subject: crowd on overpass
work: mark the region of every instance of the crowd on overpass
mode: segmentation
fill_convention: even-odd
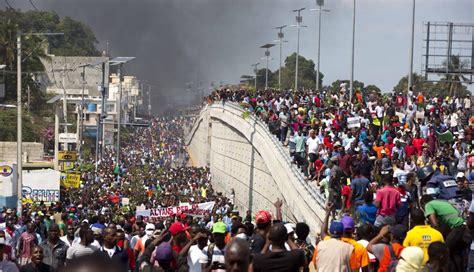
[[[294,163],[304,174],[307,182],[313,184],[327,200],[325,220],[312,259],[314,267],[319,271],[345,271],[363,269],[384,271],[474,271],[474,244],[470,235],[474,227],[474,207],[471,203],[472,198],[474,154],[472,146],[474,119],[471,113],[471,96],[426,96],[422,91],[386,94],[356,91],[351,99],[345,84],[341,84],[339,91],[332,92],[260,90],[228,89],[217,90],[205,99],[205,103],[220,103],[224,106],[230,102],[236,103],[267,125],[270,132],[286,147]]]

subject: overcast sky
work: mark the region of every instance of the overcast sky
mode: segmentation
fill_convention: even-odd
[[[240,75],[252,73],[251,64],[259,61],[265,52],[257,47],[273,40],[277,37],[274,27],[285,24],[294,24],[295,18],[291,10],[302,7],[313,8],[316,0],[32,0],[39,10],[55,10],[62,16],[68,16],[84,22],[92,28],[100,42],[99,49],[104,49],[107,40],[112,56],[137,56],[136,60],[126,66],[127,72],[135,74],[141,79],[158,84],[161,92],[171,95],[183,91],[186,82],[200,80],[209,81],[213,80],[234,83],[238,82]],[[391,91],[401,77],[408,74],[411,15],[411,0],[357,0],[355,78],[367,84],[375,84],[385,91]],[[352,16],[352,0],[326,0],[325,7],[332,11],[323,14],[321,53],[321,70],[325,75],[324,84],[329,84],[337,79],[348,79],[350,75]],[[414,71],[421,72],[422,46],[422,23],[428,21],[449,21],[461,23],[474,23],[474,0],[417,0],[415,28]],[[304,22],[309,28],[302,29],[300,55],[314,60],[316,56],[317,13],[306,10],[302,12]],[[289,27],[284,30],[288,43],[284,44],[283,55],[296,51],[296,29]],[[8,0],[14,8],[33,9],[29,0]],[[271,71],[278,68],[278,52],[274,48],[271,55],[276,58],[270,64]]]

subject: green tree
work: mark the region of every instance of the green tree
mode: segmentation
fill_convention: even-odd
[[[364,93],[369,93],[375,91],[376,93],[381,94],[382,92],[382,91],[378,86],[371,84],[366,86],[365,86],[363,90]]]
[[[433,94],[433,83],[425,81],[423,77],[423,76],[413,72],[412,77],[412,88],[414,93],[420,92],[420,91],[424,93],[425,94]],[[401,93],[406,94],[408,87],[408,76],[405,76],[400,79],[397,85],[394,86],[393,91],[395,93]]]
[[[17,44],[16,37],[18,32],[24,33],[43,32],[64,32],[64,36],[42,36],[22,35],[22,102],[26,102],[29,91],[31,115],[23,114],[23,140],[28,141],[51,141],[42,136],[44,129],[51,126],[52,108],[44,102],[50,97],[41,91],[36,76],[44,71],[44,67],[41,61],[42,58],[48,58],[45,48],[49,48],[50,52],[56,55],[100,55],[95,47],[97,40],[89,27],[68,17],[60,18],[55,12],[33,11],[22,12],[18,10],[6,9],[8,10],[0,10],[0,64],[7,64],[4,70],[5,80],[5,97],[1,103],[15,103],[17,96],[17,77],[16,73],[17,67]],[[0,109],[0,140],[16,141],[16,109]]]
[[[47,11],[30,11],[24,12],[9,9],[5,11],[0,11],[0,55],[0,63],[6,64],[5,73],[5,101],[11,102],[16,100],[16,46],[17,48],[16,38],[17,32],[27,33],[38,32],[64,32],[64,36],[46,36],[46,37],[26,35],[22,35],[22,72],[24,73],[22,77],[22,97],[27,98],[26,92],[29,89],[32,100],[32,109],[35,110],[41,108],[44,101],[44,95],[41,91],[35,79],[35,75],[45,70],[40,58],[48,58],[44,51],[47,46],[54,55],[100,55],[95,47],[97,40],[90,28],[79,22],[75,21],[68,17],[60,18],[56,13]]]
[[[298,88],[313,89],[315,88],[316,76],[315,65],[313,61],[305,58],[299,54],[298,61]],[[294,89],[295,77],[296,57],[296,53],[293,53],[285,59],[285,65],[281,71],[281,84],[283,89]],[[278,70],[273,74],[272,87],[278,87]],[[322,86],[324,76],[320,71],[320,86]]]
[[[257,89],[261,89],[265,88],[266,74],[266,69],[264,68],[260,68],[262,69],[258,69],[257,74]],[[270,69],[268,71],[268,85],[269,87],[272,86],[271,83],[274,76],[274,75]],[[254,85],[253,80],[252,81],[251,79],[250,84]]]
[[[442,65],[445,67],[448,66],[448,70],[452,73],[444,75],[444,76],[437,84],[441,88],[445,90],[445,95],[454,96],[464,96],[470,94],[463,82],[467,82],[470,80],[464,76],[460,73],[453,73],[453,71],[456,72],[467,69],[469,69],[469,60],[461,61],[459,55],[453,55],[447,60],[443,61]]]
[[[331,83],[330,87],[329,87],[332,92],[339,92],[340,88],[340,86],[342,83],[346,83],[346,87],[349,92],[349,84],[350,80],[337,80],[332,83]],[[358,90],[365,91],[364,84],[365,83],[355,80],[353,82],[354,91]],[[378,90],[378,87],[377,88]]]
[[[16,108],[5,108],[0,110],[0,141],[17,141],[17,130],[16,123],[17,113]],[[26,112],[23,112],[22,125],[22,137],[24,141],[41,141],[41,137],[39,135],[40,124],[36,124],[32,122],[32,118],[28,118],[26,115]]]

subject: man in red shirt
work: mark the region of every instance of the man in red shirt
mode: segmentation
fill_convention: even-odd
[[[376,195],[375,204],[378,209],[377,214],[376,220],[374,224],[377,227],[381,227],[388,224],[390,225],[395,223],[395,215],[399,206],[401,202],[401,198],[399,193],[395,187],[393,187],[393,177],[389,176],[384,176],[384,182],[385,186],[377,191]]]
[[[421,156],[423,148],[423,144],[425,143],[425,139],[421,138],[420,134],[418,131],[415,135],[415,137],[412,141],[413,145],[416,150],[417,156]]]

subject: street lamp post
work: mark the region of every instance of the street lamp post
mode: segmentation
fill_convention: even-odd
[[[116,163],[118,167],[120,164],[120,143],[121,121],[122,99],[122,72],[123,64],[124,64],[136,58],[134,57],[118,57],[111,60],[110,63],[111,66],[116,65],[118,65],[118,74],[119,80],[118,93],[119,95],[117,103],[118,106],[117,111],[117,133],[116,154]]]
[[[354,64],[355,44],[355,30],[356,10],[356,0],[353,0],[353,15],[352,34],[352,50],[351,67],[350,86],[350,92],[349,101],[352,101],[353,92],[353,88],[354,68]]]
[[[301,11],[305,10],[307,8],[300,8],[292,11],[297,13],[296,20],[297,24],[295,25],[291,25],[297,27],[297,50],[295,68],[295,89],[294,91],[296,92],[298,88],[298,70],[299,56],[300,28],[303,27],[307,27],[302,25],[301,26],[302,20]]]
[[[256,63],[251,65],[254,67],[255,76],[254,83],[255,91],[257,91],[257,79],[258,65],[261,63]]]
[[[16,37],[17,35],[17,199],[17,213],[21,214],[22,210],[22,105],[21,101],[22,79],[22,68],[21,64],[23,60],[21,52],[22,43],[21,36],[45,36],[64,35],[64,33],[23,33],[20,31],[18,31]]]
[[[21,215],[22,205],[22,114],[21,91],[22,87],[21,62],[22,64],[21,57],[21,32],[18,32],[17,35],[17,198],[18,196],[17,205],[17,213]]]
[[[407,108],[408,106],[408,102],[410,98],[409,95],[409,91],[412,86],[413,82],[412,83],[413,65],[413,60],[414,40],[414,36],[415,16],[415,12],[416,0],[412,0],[412,13],[411,32],[411,42],[410,46],[409,63],[409,67],[407,95]]]
[[[270,53],[269,48],[273,47],[276,44],[265,44],[260,47],[260,48],[264,48],[266,49],[265,54],[266,66],[266,73],[265,86],[265,90],[269,89],[268,88],[268,68],[270,56]]]
[[[323,9],[324,1],[325,0],[316,0],[316,3],[318,7],[317,9],[310,9],[313,11],[317,11],[318,13],[318,42],[317,59],[317,63],[316,82],[316,91],[320,90],[319,89],[320,75],[320,54],[321,34],[322,16],[322,12],[328,12],[331,10]]]
[[[281,90],[281,78],[282,60],[282,46],[283,42],[284,34],[282,31],[283,28],[287,27],[287,25],[283,25],[275,28],[278,29],[279,29],[278,35],[279,49],[279,70],[278,85],[278,89]]]

